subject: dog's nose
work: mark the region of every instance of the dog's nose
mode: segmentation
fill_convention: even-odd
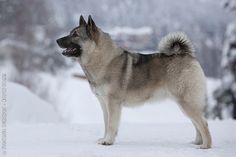
[[[65,45],[64,38],[59,38],[61,39],[57,39],[56,41],[59,47],[64,48],[65,48]]]
[[[70,41],[68,37],[66,36],[67,37],[63,37],[56,40],[56,41],[59,46],[59,47],[63,48],[67,48],[69,44],[69,40]]]
[[[61,44],[61,40],[59,39],[56,40],[56,41],[59,46]]]

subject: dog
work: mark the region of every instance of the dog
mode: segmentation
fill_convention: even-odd
[[[162,38],[159,44],[159,52],[151,54],[146,54],[132,53],[116,45],[112,40],[109,34],[102,31],[95,23],[90,14],[87,23],[81,14],[80,19],[79,26],[74,28],[68,35],[57,40],[59,47],[65,49],[62,53],[64,56],[77,58],[87,78],[93,92],[97,97],[100,103],[103,112],[105,128],[104,137],[98,140],[98,144],[105,145],[112,145],[117,134],[120,121],[122,106],[134,106],[141,105],[145,102],[151,99],[155,99],[170,98],[176,101],[181,109],[191,120],[196,130],[196,139],[192,142],[202,149],[207,149],[211,147],[212,142],[207,122],[203,116],[203,109],[205,105],[206,91],[205,75],[201,67],[194,54],[195,52],[192,43],[185,34],[180,32],[169,34]]]

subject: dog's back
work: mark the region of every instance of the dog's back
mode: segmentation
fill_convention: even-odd
[[[193,88],[192,90],[196,92],[196,90],[200,91],[202,98],[200,99],[204,99],[205,94],[204,83],[204,75],[200,66],[198,62],[194,56],[194,52],[193,47],[188,39],[185,34],[179,33],[175,33],[167,36],[163,38],[159,45],[159,53],[147,54],[131,53],[125,50],[120,56],[114,59],[108,67],[107,73],[112,79],[114,83],[113,88],[116,96],[121,96],[122,99],[124,99],[126,105],[136,105],[142,103],[147,100],[152,98],[159,97],[157,98],[171,97],[175,99],[180,99],[177,97],[183,96],[186,88]],[[196,85],[196,88],[192,87]]]

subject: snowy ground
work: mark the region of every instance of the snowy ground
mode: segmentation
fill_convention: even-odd
[[[212,133],[213,141],[213,148],[208,150],[195,149],[197,147],[189,143],[194,137],[194,129],[190,123],[176,123],[136,124],[122,124],[120,130],[116,143],[112,146],[105,146],[97,145],[95,140],[102,136],[102,126],[97,124],[81,125],[49,124],[25,125],[18,125],[16,124],[8,126],[8,132],[7,153],[9,157],[87,157],[128,157],[132,156],[139,157],[171,157],[175,156],[196,157],[236,157],[236,138],[235,134],[236,130],[236,122],[230,121],[218,122],[220,121],[210,122],[210,129]]]

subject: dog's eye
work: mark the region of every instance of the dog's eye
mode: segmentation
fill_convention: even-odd
[[[70,35],[73,37],[75,37],[79,35],[75,32],[74,32]]]

